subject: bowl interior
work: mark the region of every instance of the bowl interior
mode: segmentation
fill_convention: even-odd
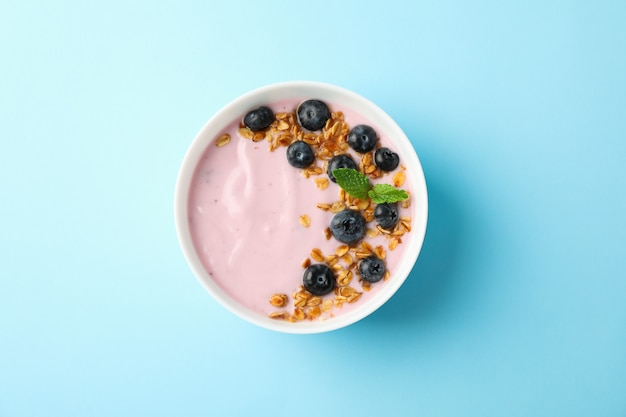
[[[204,125],[189,147],[180,169],[175,192],[175,220],[179,241],[184,255],[194,274],[208,292],[219,302],[230,311],[249,322],[268,329],[289,333],[319,333],[344,327],[357,321],[370,314],[387,301],[398,289],[407,278],[420,252],[426,229],[428,205],[426,185],[422,168],[417,155],[411,143],[399,126],[380,108],[365,98],[351,91],[329,84],[314,82],[286,82],[259,88],[241,96],[225,106]],[[376,295],[352,311],[327,320],[292,323],[280,320],[274,320],[243,307],[222,290],[210,277],[203,266],[192,241],[188,218],[188,206],[190,185],[197,165],[205,151],[223,129],[251,109],[269,103],[294,98],[314,98],[350,108],[375,124],[393,144],[407,169],[406,174],[412,186],[412,202],[411,207],[412,227],[403,258],[394,272],[393,276]]]

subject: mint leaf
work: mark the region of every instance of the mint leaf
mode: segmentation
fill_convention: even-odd
[[[339,168],[332,171],[332,174],[336,180],[338,185],[353,197],[365,200],[368,198],[368,192],[371,188],[368,177],[356,170],[351,168]]]
[[[390,185],[386,184],[377,184],[367,193],[373,202],[377,204],[386,203],[393,203],[407,199],[409,196],[404,190],[400,190]]]

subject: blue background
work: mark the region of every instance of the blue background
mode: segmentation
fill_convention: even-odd
[[[565,416],[626,417],[626,1],[458,1],[414,2],[160,1],[55,2],[3,0],[0,11],[0,416],[201,416],[260,415]],[[422,253],[408,281],[385,306],[363,321],[342,330],[318,335],[283,335],[252,326],[223,309],[201,288],[183,259],[173,225],[173,195],[177,171],[190,142],[206,120],[227,102],[256,87],[287,80],[323,81],[344,86],[374,101],[396,119],[411,139],[422,161],[430,192],[430,220]]]

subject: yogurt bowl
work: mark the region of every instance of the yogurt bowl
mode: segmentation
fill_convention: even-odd
[[[225,106],[205,124],[190,145],[180,168],[175,191],[175,222],[182,251],[193,273],[208,292],[228,310],[251,323],[275,331],[290,333],[318,333],[342,328],[363,319],[389,300],[407,278],[419,255],[425,234],[428,208],[426,184],[420,162],[412,145],[401,129],[384,111],[362,96],[338,86],[315,82],[285,82],[259,88],[241,96]]]

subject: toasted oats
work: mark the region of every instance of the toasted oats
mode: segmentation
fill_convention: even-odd
[[[215,143],[217,147],[221,147],[226,145],[227,144],[231,141],[231,137],[230,134],[226,133],[225,133],[218,138]]]
[[[304,214],[299,217],[299,221],[302,226],[306,228],[307,228],[310,226],[311,222],[310,217],[306,214]]]
[[[399,237],[404,235],[405,234],[405,230],[398,228],[397,226],[392,233],[389,235]]]
[[[313,307],[322,304],[322,298],[319,296],[313,296],[307,301],[306,306],[309,307]]]
[[[323,203],[318,203],[316,206],[321,209],[325,211],[329,211],[331,208],[332,207],[331,204]]]
[[[340,187],[339,194],[339,199],[342,201],[346,201],[349,196],[342,187],[341,189]]]
[[[318,154],[318,158],[328,160],[331,159],[333,155],[334,156],[329,150],[325,149],[321,149]]]
[[[329,227],[327,227],[324,229],[324,233],[326,240],[330,240],[332,236],[332,233]]]
[[[368,174],[369,178],[372,179],[376,179],[380,177],[382,175],[380,170],[376,169],[376,170]]]
[[[320,306],[313,306],[308,312],[308,314],[310,318],[316,318],[320,316],[321,316],[321,310]]]
[[[337,256],[342,256],[348,252],[350,248],[349,247],[348,245],[343,244],[338,247],[335,252]]]
[[[373,152],[369,152],[365,154],[364,154],[362,158],[362,162],[364,166],[367,166],[372,164],[373,154]]]
[[[361,211],[365,210],[370,206],[371,200],[367,199],[369,200],[358,200],[356,201],[356,205],[357,209]]]
[[[343,270],[343,266],[341,264],[335,263],[335,264],[331,266],[331,270],[332,269],[337,272]]]
[[[405,209],[410,207],[411,201],[411,196],[410,192],[407,191],[407,193],[409,196],[410,197],[404,200],[400,203],[401,207],[405,208]]]
[[[366,241],[361,241],[361,246],[365,251],[369,251],[371,254],[373,251],[373,249],[370,243]]]
[[[344,287],[339,287],[338,294],[338,296],[342,297],[344,299],[349,303],[351,303],[355,301],[360,297],[361,293],[349,286],[342,286]]]
[[[288,312],[284,311],[274,311],[269,314],[269,317],[273,319],[279,320],[280,319],[286,319],[290,316]]]
[[[244,127],[241,127],[238,132],[240,136],[246,139],[252,139],[254,136],[254,132],[248,128]]]
[[[338,147],[335,143],[331,142],[324,142],[320,144],[320,148],[323,149],[327,150],[332,153],[334,154],[339,148]]]
[[[333,254],[334,255],[330,255],[326,256],[326,264],[331,267],[335,265],[338,262],[339,258],[338,256]]]
[[[346,207],[345,203],[341,202],[337,202],[333,203],[330,209],[331,212],[334,213],[338,213],[346,209]]]
[[[295,307],[304,307],[311,296],[306,290],[302,289],[300,291],[293,293],[294,303]]]
[[[347,302],[349,303],[353,303],[357,301],[361,297],[362,293],[358,292],[357,292],[347,297]]]
[[[311,257],[315,260],[319,262],[324,262],[325,259],[323,254],[319,248],[313,248],[311,252]]]
[[[257,132],[253,134],[252,140],[255,142],[261,141],[261,140],[265,139],[265,133],[263,132]]]
[[[393,177],[392,182],[395,187],[399,187],[403,185],[405,181],[405,178],[406,176],[404,171],[398,171]]]
[[[285,134],[286,135],[282,135],[277,138],[277,144],[281,146],[288,146],[292,143],[293,139],[293,137],[289,135]]]
[[[275,307],[285,307],[288,301],[288,296],[285,294],[274,294],[270,299],[270,304]]]
[[[377,169],[375,165],[369,165],[364,168],[364,173],[366,174],[370,174],[374,173]]]
[[[367,237],[372,238],[377,236],[381,233],[376,229],[367,229],[366,234]]]
[[[340,258],[343,263],[349,266],[353,264],[354,261],[353,260],[352,256],[348,253],[346,253]]]
[[[376,229],[381,233],[386,235],[390,235],[391,233],[391,231],[383,228],[379,225],[376,225]]]
[[[298,291],[293,293],[293,298],[305,298],[307,299],[311,297],[312,296],[301,284]]]
[[[286,320],[289,322],[294,323],[298,320],[297,319],[296,317],[292,315],[288,315],[288,317],[286,317]]]
[[[390,250],[394,250],[398,246],[401,241],[398,237],[392,237],[389,242],[388,246]]]
[[[378,247],[374,248],[374,253],[379,259],[384,260],[386,257],[386,253],[385,249],[381,246],[376,246]]]
[[[276,127],[277,130],[282,131],[288,130],[290,128],[289,123],[283,120],[281,120]]]
[[[303,309],[298,307],[297,306],[294,310],[293,316],[297,321],[301,321],[305,319],[306,317],[306,315]]]
[[[344,286],[349,285],[353,277],[353,273],[349,270],[344,270],[340,272],[339,272],[337,277],[337,281],[340,286]]]
[[[333,300],[331,299],[329,299],[324,301],[321,307],[321,310],[324,312],[329,312],[332,310],[333,306]]]
[[[302,263],[303,264],[301,264],[303,268],[307,268],[311,265],[311,261],[310,258],[306,258]]]
[[[407,233],[411,231],[411,218],[409,217],[401,217],[400,222],[401,225]]]
[[[324,190],[329,186],[329,180],[326,178],[317,178],[313,181],[315,181],[316,185],[319,189]]]
[[[388,269],[383,276],[383,281],[387,281],[390,277],[391,275]]]
[[[372,255],[372,252],[363,250],[364,249],[360,249],[355,252],[356,259],[364,259]]]
[[[365,211],[364,209],[363,215],[366,222],[370,222],[374,220],[375,219],[374,212],[374,206],[370,205]]]

